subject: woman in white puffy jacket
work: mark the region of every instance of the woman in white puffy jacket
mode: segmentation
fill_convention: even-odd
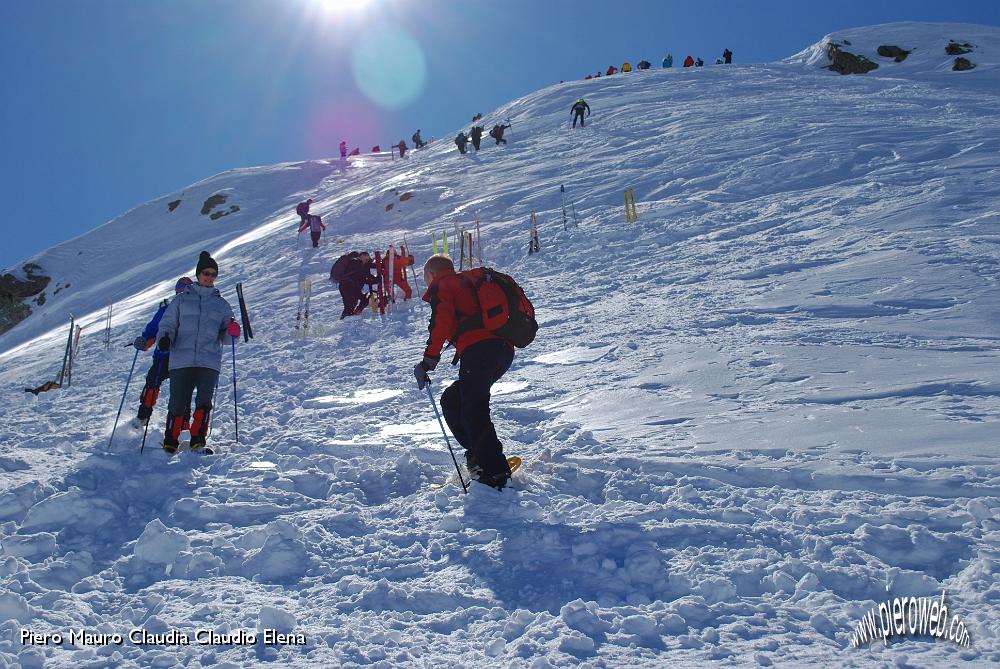
[[[180,432],[188,428],[191,436],[190,445],[192,450],[203,449],[211,453],[205,446],[214,392],[221,367],[222,347],[229,339],[240,336],[240,329],[231,306],[214,286],[218,273],[218,265],[208,252],[202,251],[198,260],[196,280],[172,301],[164,313],[159,326],[159,348],[170,352],[170,396],[163,448],[171,454],[178,450]],[[191,401],[197,389],[195,412],[191,415]]]

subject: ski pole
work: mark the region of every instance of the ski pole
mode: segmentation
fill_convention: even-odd
[[[232,335],[232,354],[233,374],[232,378],[233,382],[234,400],[234,417],[235,427],[236,443],[239,444],[238,419],[238,403],[236,377],[236,354],[235,347],[236,337]]]
[[[212,424],[215,412],[210,412],[209,417],[209,421],[206,432],[206,436],[211,436]],[[215,387],[213,393],[213,402],[217,396],[218,392],[219,379],[219,375],[217,375]]]
[[[427,393],[445,439],[446,443],[460,480],[464,493],[468,494],[468,487],[463,478],[456,458],[436,404],[431,389],[431,382],[428,377],[426,384]]]
[[[158,361],[153,389],[154,393],[159,391],[156,390],[159,388],[163,362],[163,356],[161,355]],[[144,449],[144,445],[147,438],[149,424],[152,418],[152,414],[146,422],[143,436],[140,449],[140,454],[142,454]]]
[[[136,349],[127,379],[126,385],[121,400],[118,412],[114,424],[107,448],[106,450],[110,450],[113,440],[114,435],[123,407],[127,392],[133,373],[139,351],[140,350]]]

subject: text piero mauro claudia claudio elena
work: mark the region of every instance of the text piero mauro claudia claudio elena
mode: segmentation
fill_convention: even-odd
[[[134,628],[125,633],[106,633],[80,629],[72,629],[65,633],[38,633],[22,627],[20,635],[22,645],[48,646],[68,644],[76,647],[85,646],[126,645],[126,643],[139,646],[165,646],[198,645],[232,646],[255,645],[260,642],[266,645],[307,645],[307,640],[305,634],[282,633],[272,629],[252,631],[242,630],[226,633],[222,633],[209,629],[198,629],[192,632],[174,629],[161,633],[153,633],[140,628]]]

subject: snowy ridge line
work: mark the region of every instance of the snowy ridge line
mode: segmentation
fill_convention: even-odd
[[[492,113],[516,121],[510,146],[463,157],[443,143],[398,161],[315,161],[221,174],[191,189],[174,213],[154,204],[126,216],[127,231],[98,230],[58,249],[61,292],[30,319],[1,337],[0,401],[6,409],[0,443],[0,665],[253,667],[268,663],[300,669],[322,666],[703,667],[707,664],[992,666],[1000,662],[995,591],[1000,478],[996,455],[998,286],[1000,189],[996,177],[999,29],[955,27],[953,38],[977,44],[978,69],[963,73],[884,67],[875,76],[846,78],[801,62],[705,68],[561,84],[530,94]],[[411,372],[428,334],[424,303],[403,303],[384,317],[337,320],[342,306],[327,274],[336,257],[353,248],[384,249],[405,233],[419,264],[430,254],[430,237],[474,212],[481,223],[485,261],[518,279],[538,310],[540,334],[493,390],[493,414],[506,451],[526,460],[511,489],[430,490],[451,475],[451,461],[425,395],[415,389]],[[48,376],[62,357],[64,311],[104,314],[109,298],[116,302],[112,341],[131,341],[164,291],[198,256],[227,245],[218,282],[225,295],[244,282],[256,336],[237,350],[241,445],[235,445],[230,389],[220,386],[209,459],[137,452],[141,432],[120,426],[111,454],[104,453],[132,353],[85,329],[71,389],[29,395],[21,388]],[[941,596],[971,634],[969,648],[910,637],[907,643],[850,648],[858,621],[887,598]],[[268,629],[305,636],[306,644],[191,646],[21,646],[19,632],[121,634],[138,626],[151,633],[250,635]],[[340,245],[296,249],[290,211],[307,193]],[[309,324],[330,324],[322,338],[293,339],[298,279],[314,280]],[[210,222],[198,212],[206,197],[224,192],[241,211]],[[570,103],[581,96],[595,109],[584,132],[565,130]],[[581,226],[563,231],[558,185],[575,203]],[[858,44],[880,44],[888,32],[882,27],[840,33]],[[112,296],[103,277],[128,270],[136,283]],[[625,223],[621,192],[634,188],[640,221]],[[150,425],[149,445],[161,440],[167,387]],[[527,257],[531,211],[537,212],[541,252]],[[929,25],[919,42],[937,50],[943,31]],[[70,263],[77,252],[106,258],[103,267]],[[441,364],[434,378],[444,386],[457,372]]]

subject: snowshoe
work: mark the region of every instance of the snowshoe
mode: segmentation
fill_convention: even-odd
[[[190,451],[202,455],[211,455],[215,452],[209,447],[202,443],[191,443],[189,446]]]
[[[496,474],[486,474],[480,471],[474,480],[480,483],[496,489],[496,490],[501,491],[506,486],[510,479],[510,474],[506,471],[500,472]]]

